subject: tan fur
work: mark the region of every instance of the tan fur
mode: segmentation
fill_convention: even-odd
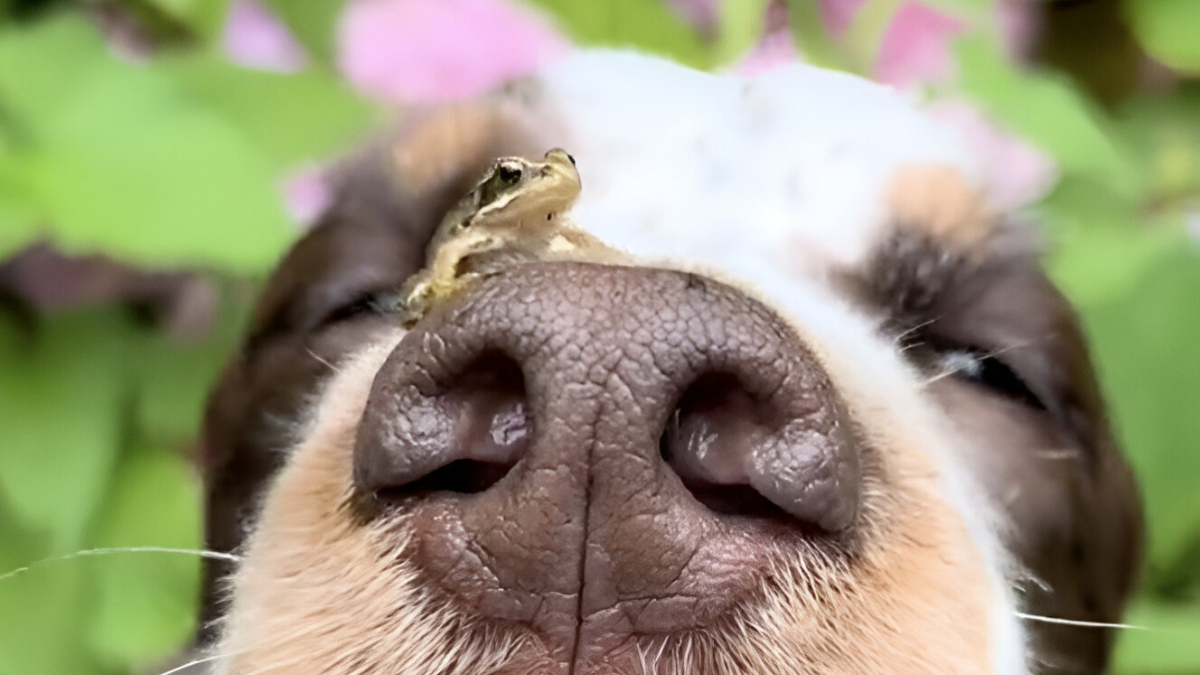
[[[888,188],[889,217],[903,227],[921,228],[927,235],[950,246],[952,250],[975,257],[984,255],[995,232],[995,219],[991,217],[980,190],[970,184],[960,170],[954,167],[935,165],[917,165],[897,171]]]
[[[351,496],[350,470],[355,431],[375,373],[395,345],[392,341],[367,349],[335,378],[317,412],[315,428],[277,481],[234,585],[236,607],[222,628],[226,636],[217,652],[216,672],[242,675],[286,673],[340,674],[442,674],[495,673],[524,644],[513,636],[474,632],[460,625],[460,619],[421,604],[414,596],[414,571],[399,558],[404,549],[404,533],[363,528],[352,523],[345,508]]]

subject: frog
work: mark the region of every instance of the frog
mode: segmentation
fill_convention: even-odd
[[[582,183],[574,157],[561,148],[552,148],[539,162],[516,156],[498,158],[476,186],[449,210],[435,231],[426,254],[427,266],[410,278],[400,292],[404,324],[411,327],[434,306],[464,289],[480,278],[520,263],[553,260],[583,260],[614,263],[622,255],[573,223],[567,214],[581,193]]]

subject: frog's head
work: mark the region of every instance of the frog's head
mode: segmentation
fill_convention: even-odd
[[[581,180],[573,158],[564,150],[555,148],[546,153],[543,162],[530,161],[520,157],[509,157],[498,159],[476,188],[476,211],[457,223],[451,234],[457,234],[469,228],[488,227],[493,224],[516,226],[533,221],[541,221],[570,209],[581,191]]]

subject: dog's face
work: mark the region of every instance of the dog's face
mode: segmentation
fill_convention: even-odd
[[[233,674],[695,674],[1101,672],[1111,645],[1107,629],[1027,622],[1019,612],[1094,623],[1118,620],[1136,568],[1140,523],[1132,481],[1113,443],[1074,314],[1040,269],[1025,231],[986,211],[968,162],[942,133],[892,95],[851,78],[797,68],[752,81],[715,78],[633,56],[579,56],[543,76],[475,104],[430,113],[346,166],[338,195],[323,220],[284,260],[262,297],[249,338],[213,394],[206,429],[210,547],[244,554],[236,570],[212,567],[207,619],[215,619],[214,671]],[[432,231],[498,155],[537,156],[556,144],[572,150],[584,183],[573,221],[638,261],[617,265],[607,258],[507,265],[439,305],[406,331],[387,300],[422,266]],[[232,571],[227,602],[217,578]]]

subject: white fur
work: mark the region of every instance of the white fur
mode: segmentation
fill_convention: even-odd
[[[852,76],[798,64],[752,78],[705,74],[650,57],[614,52],[584,52],[550,69],[541,81],[547,104],[568,129],[564,143],[579,161],[585,190],[573,213],[575,220],[610,244],[652,257],[669,257],[720,268],[771,289],[762,276],[765,261],[780,269],[857,263],[887,223],[884,194],[887,181],[899,167],[921,163],[958,166],[970,180],[981,174],[952,134],[938,127],[894,91]]]

